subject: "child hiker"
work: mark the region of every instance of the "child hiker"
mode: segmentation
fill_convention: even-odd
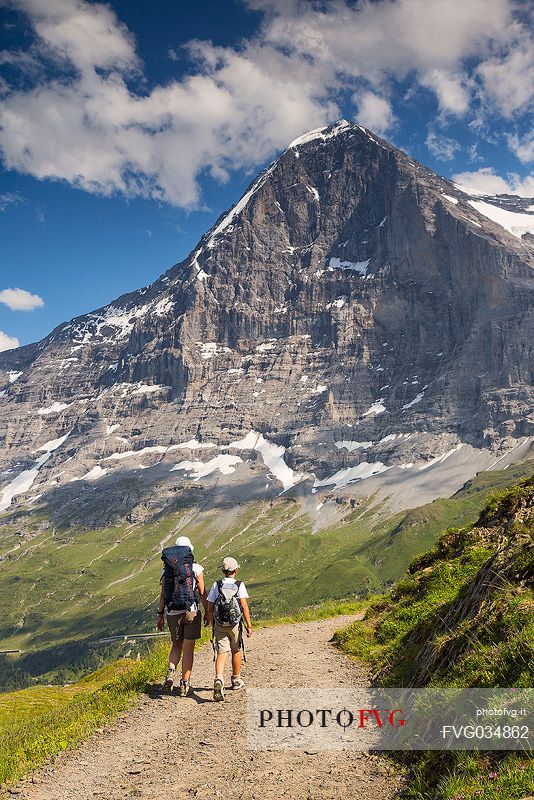
[[[244,684],[240,674],[241,670],[241,651],[243,620],[248,638],[252,635],[251,619],[247,602],[248,594],[244,582],[236,580],[236,574],[239,568],[238,562],[233,557],[225,557],[221,565],[224,578],[213,583],[207,598],[208,604],[208,617],[213,626],[214,645],[216,654],[214,689],[214,701],[224,701],[224,671],[228,654],[231,651],[232,668],[231,687],[235,690],[243,688]]]

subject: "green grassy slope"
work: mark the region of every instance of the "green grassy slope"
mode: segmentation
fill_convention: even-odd
[[[534,684],[534,476],[492,499],[475,523],[446,531],[431,550],[415,559],[389,594],[373,599],[364,619],[337,634],[337,642],[346,651],[369,662],[374,672],[376,685],[395,686],[507,686],[528,687]],[[408,795],[416,800],[431,797],[437,800],[475,800],[518,799],[526,796],[534,783],[534,762],[522,754],[429,753],[412,757],[413,779]]]
[[[45,681],[64,681],[99,665],[104,656],[121,654],[117,649],[104,651],[88,644],[103,635],[151,629],[158,590],[161,547],[173,538],[178,527],[196,542],[195,556],[205,567],[209,582],[217,578],[221,556],[230,552],[238,558],[252,598],[253,613],[260,619],[289,613],[325,601],[380,591],[400,575],[414,556],[431,546],[442,528],[474,520],[488,495],[496,486],[509,485],[530,468],[527,464],[500,472],[482,473],[451,499],[442,499],[388,519],[380,519],[368,503],[348,512],[338,524],[314,533],[312,522],[294,499],[251,503],[224,517],[218,508],[189,523],[189,509],[141,523],[96,530],[61,530],[48,527],[43,509],[29,518],[33,531],[17,522],[0,526],[0,648],[20,648],[25,651],[20,658],[0,657],[0,686],[28,685],[34,675]]]
[[[53,755],[86,739],[101,725],[111,720],[120,712],[129,707],[148,683],[160,679],[165,668],[168,648],[161,645],[152,650],[146,659],[140,662],[122,659],[89,675],[74,685],[65,687],[34,687],[0,695],[0,786],[14,782],[31,770],[40,766]]]

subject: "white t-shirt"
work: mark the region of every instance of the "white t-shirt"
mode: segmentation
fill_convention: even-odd
[[[210,590],[207,598],[208,602],[216,603],[219,593],[217,582],[214,582]],[[237,593],[237,599],[245,599],[249,597],[246,587],[244,582],[241,582]],[[236,584],[236,579],[227,577],[223,578],[223,587],[229,587]]]
[[[193,571],[195,578],[199,578],[197,577],[204,572],[204,568],[200,565],[195,562],[193,564]],[[171,610],[167,612],[167,616],[174,615],[185,614],[185,611]],[[198,611],[198,604],[194,603],[191,607],[191,611]],[[163,569],[160,581],[163,579],[164,571]]]

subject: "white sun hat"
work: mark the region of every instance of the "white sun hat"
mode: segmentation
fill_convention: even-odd
[[[236,559],[232,557],[225,557],[222,562],[221,569],[226,572],[233,572],[235,571],[240,567]]]
[[[181,536],[177,538],[176,542],[176,546],[183,546],[188,547],[193,551],[194,551],[194,547],[190,540],[187,536]]]

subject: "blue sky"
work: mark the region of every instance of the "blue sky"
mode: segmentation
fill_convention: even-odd
[[[122,293],[143,286],[184,257],[221,212],[237,200],[256,172],[300,133],[344,117],[366,125],[435,170],[479,191],[534,195],[532,110],[534,79],[534,46],[530,3],[511,0],[263,0],[160,0],[156,3],[117,0],[107,4],[82,0],[0,0],[0,152],[2,163],[0,190],[0,350],[37,340],[62,321],[105,304]]]

